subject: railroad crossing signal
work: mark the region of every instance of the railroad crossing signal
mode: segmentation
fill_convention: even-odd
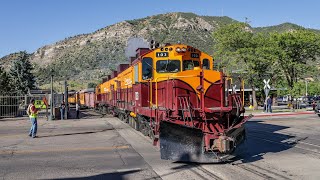
[[[269,84],[270,80],[271,79],[266,80],[264,79],[263,81],[265,85],[264,84],[264,89],[271,89]]]
[[[265,85],[264,86],[264,90],[266,97],[267,97],[270,90],[271,89],[269,84],[270,80],[271,79],[266,80],[264,79],[263,81]]]

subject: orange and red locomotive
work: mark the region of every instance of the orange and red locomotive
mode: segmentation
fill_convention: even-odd
[[[250,117],[244,117],[244,109],[241,97],[241,93],[230,92],[229,89],[230,84],[227,77],[221,72],[214,70],[214,61],[212,57],[205,53],[197,49],[187,45],[181,44],[168,45],[151,50],[146,48],[139,48],[136,52],[136,57],[132,57],[129,64],[121,64],[117,70],[103,80],[103,83],[99,84],[96,89],[96,107],[100,109],[103,113],[110,113],[131,125],[135,129],[152,138],[155,145],[160,144],[161,159],[169,159],[183,161],[210,162],[222,161],[230,157],[238,145],[244,141],[245,137],[245,131],[244,124]]]

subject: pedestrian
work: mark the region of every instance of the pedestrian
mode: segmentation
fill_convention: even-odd
[[[66,106],[64,101],[63,100],[60,106],[61,120],[65,119],[64,118]]]
[[[76,104],[76,118],[79,119],[80,107],[80,105],[78,101]]]
[[[315,110],[316,104],[316,103],[313,99],[312,108],[313,106],[313,110]]]
[[[27,113],[29,116],[31,123],[31,127],[29,132],[29,136],[33,138],[34,138],[38,137],[36,136],[37,132],[37,120],[38,108],[37,110],[34,104],[35,100],[31,98],[30,103],[27,109]]]
[[[267,113],[269,110],[269,113],[272,113],[272,106],[271,108],[272,104],[272,98],[269,96],[268,95],[267,102]]]

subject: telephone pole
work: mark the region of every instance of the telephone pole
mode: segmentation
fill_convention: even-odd
[[[65,118],[68,119],[68,112],[69,108],[68,97],[68,87],[67,80],[65,80],[64,85],[65,92],[64,93],[64,99],[66,107],[65,105],[66,108],[65,109]]]
[[[54,119],[53,114],[54,105],[53,100],[54,99],[53,92],[53,70],[51,70],[51,88],[50,103],[50,115],[49,120],[53,120]]]

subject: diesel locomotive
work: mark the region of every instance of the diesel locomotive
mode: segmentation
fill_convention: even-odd
[[[161,159],[167,159],[181,161],[206,162],[218,162],[233,157],[234,152],[245,139],[246,132],[243,124],[252,117],[244,115],[244,108],[241,94],[230,90],[232,81],[224,74],[214,69],[214,59],[206,53],[185,44],[166,44],[165,46],[154,49],[138,48],[135,57],[130,57],[130,64],[120,64],[117,70],[102,80],[104,81],[96,87],[95,94],[96,98],[95,105],[102,113],[109,113],[128,123],[135,129],[152,138],[154,145],[160,145]]]

